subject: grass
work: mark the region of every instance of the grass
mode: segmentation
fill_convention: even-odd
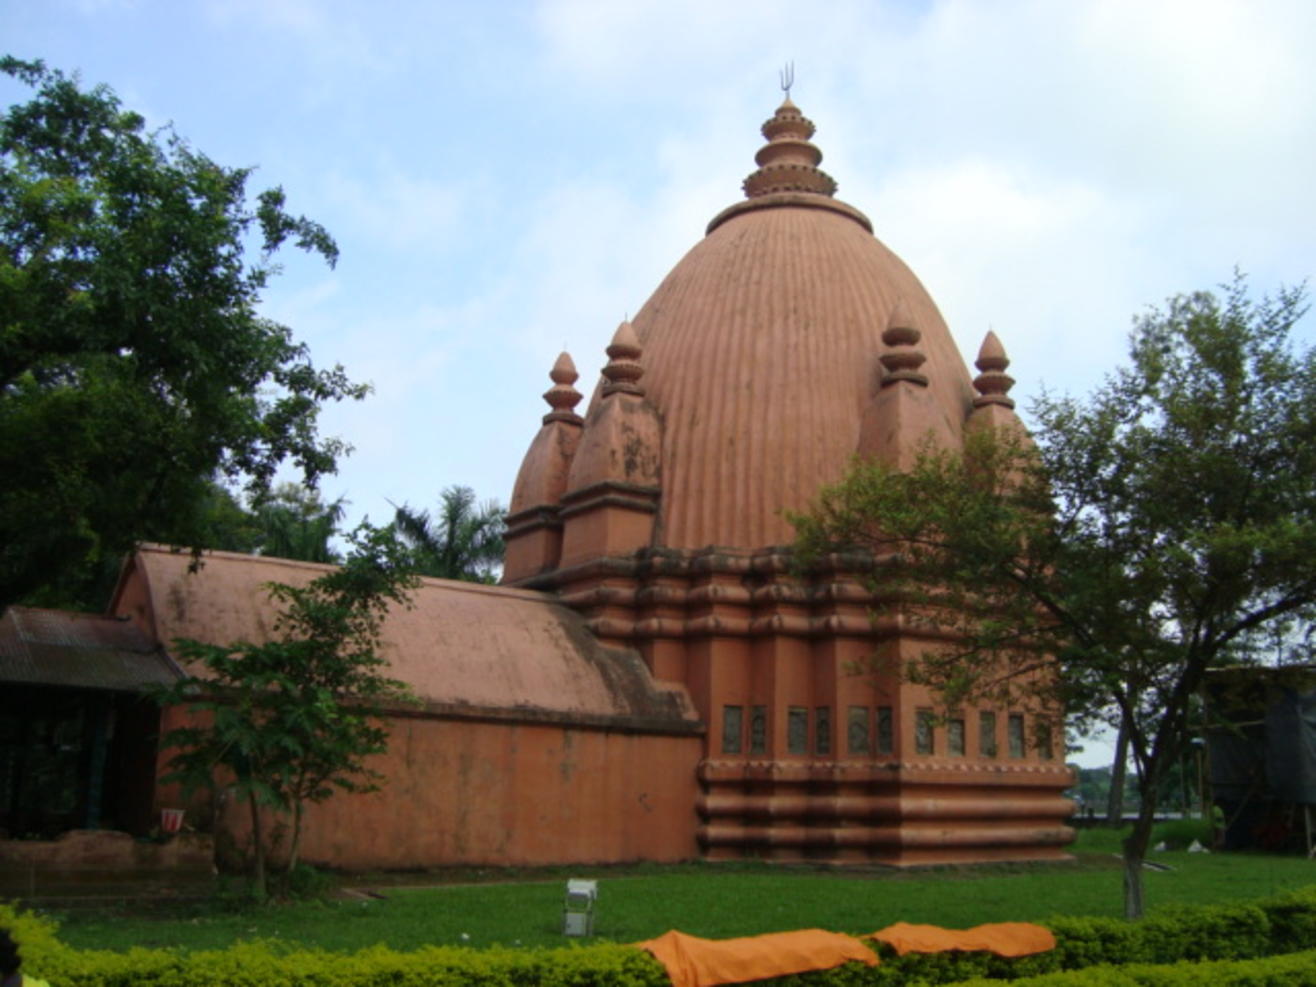
[[[572,875],[601,879],[596,934],[620,942],[640,941],[672,928],[716,938],[809,927],[854,933],[870,932],[899,920],[963,927],[987,921],[1040,920],[1056,915],[1119,915],[1123,904],[1117,833],[1098,830],[1081,835],[1076,863],[1049,865],[999,865],[912,872],[843,872],[752,864],[576,869]],[[189,949],[223,948],[240,939],[264,938],[334,950],[352,950],[380,943],[406,950],[429,944],[560,946],[561,877],[488,882],[497,872],[475,874],[487,882],[424,887],[366,884],[385,896],[381,899],[316,901],[226,911],[211,905],[167,913],[70,914],[62,925],[61,938],[79,948],[178,947]],[[1154,858],[1175,868],[1167,873],[1146,871],[1146,893],[1149,904],[1208,903],[1268,896],[1316,882],[1316,862],[1300,858],[1244,854],[1196,854],[1165,851]]]

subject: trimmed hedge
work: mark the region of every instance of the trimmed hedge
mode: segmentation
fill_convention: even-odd
[[[26,972],[65,987],[129,987],[206,987],[221,984],[300,987],[372,984],[424,987],[469,984],[509,987],[544,985],[551,987],[667,987],[665,970],[648,954],[629,946],[605,943],[549,949],[434,947],[403,953],[382,946],[347,954],[300,949],[276,942],[245,942],[223,951],[131,950],[125,953],[74,949],[59,942],[53,922],[0,905],[0,925],[9,927],[20,944]],[[1316,942],[1316,887],[1248,904],[1166,908],[1136,923],[1116,919],[1062,917],[1046,923],[1058,937],[1055,951],[1014,960],[983,953],[912,954],[899,958],[889,947],[877,946],[883,962],[875,968],[852,964],[832,970],[779,978],[772,983],[820,987],[887,987],[907,983],[945,984],[1070,975],[1063,972],[1081,970],[1084,976],[1148,976],[1139,964],[1175,964],[1186,970],[1203,961],[1249,960],[1310,950]],[[1086,983],[1180,984],[1187,980],[1109,980],[1082,980]],[[1267,967],[1254,983],[1307,983],[1272,977]],[[1057,984],[1079,983],[1072,978],[1053,981]],[[1052,984],[1050,979],[1025,981]]]
[[[1151,964],[1248,959],[1279,955],[1310,949],[1316,944],[1316,886],[1274,898],[1248,903],[1206,906],[1177,906],[1158,910],[1136,922],[1112,918],[1058,917],[1044,923],[1057,936],[1056,950],[1014,960],[981,953],[910,954],[899,958],[888,946],[878,949],[882,962],[864,982],[889,986],[911,981],[933,984],[948,984],[971,979],[1010,980],[1069,970],[1088,970],[1099,965]]]
[[[1316,949],[1304,952],[1246,960],[1183,962],[1167,965],[1135,964],[1124,966],[1098,966],[1031,977],[1011,982],[1013,987],[1205,987],[1260,987],[1267,984],[1276,987],[1316,987]],[[953,987],[998,987],[1000,981],[986,978],[957,982]]]
[[[399,987],[457,987],[472,984],[494,987],[583,987],[596,984],[606,987],[671,987],[664,969],[649,954],[629,946],[605,943],[549,949],[430,947],[402,953],[381,945],[349,954],[300,949],[285,943],[258,940],[239,943],[227,949],[186,952],[170,949],[76,950],[57,941],[54,922],[0,904],[0,926],[9,928],[20,946],[23,972],[62,987],[207,987],[214,984],[242,987],[322,987],[381,984]]]

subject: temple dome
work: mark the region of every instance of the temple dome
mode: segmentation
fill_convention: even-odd
[[[806,509],[822,484],[838,479],[857,449],[861,422],[882,376],[883,332],[895,318],[920,330],[925,374],[942,435],[959,436],[974,399],[969,373],[934,302],[912,271],[872,234],[867,216],[831,196],[836,184],[816,167],[822,156],[810,142],[813,126],[788,99],[762,130],[769,142],[755,159],[762,166],[745,181],[746,198],[714,217],[706,236],[673,269],[635,317],[632,325],[644,349],[644,384],[663,422],[660,470],[662,495],[653,543],[658,547],[699,548],[711,545],[750,548],[789,543],[795,535],[783,511]]]

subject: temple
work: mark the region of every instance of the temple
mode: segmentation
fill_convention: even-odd
[[[742,200],[724,209],[631,321],[621,323],[598,362],[602,378],[584,408],[574,361],[564,352],[549,371],[548,410],[526,453],[513,489],[502,587],[424,579],[410,606],[386,619],[380,652],[418,701],[390,715],[390,749],[373,766],[387,778],[380,792],[337,796],[306,811],[302,858],[348,869],[744,858],[906,865],[1062,858],[1071,835],[1058,710],[940,709],[926,690],[879,669],[919,656],[929,630],[883,608],[883,590],[855,560],[837,556],[803,574],[792,564],[790,511],[800,511],[858,455],[905,467],[926,441],[954,449],[973,428],[1017,427],[1004,348],[989,332],[971,376],[929,294],[859,210],[836,199],[809,122],[788,98],[770,119]],[[213,551],[195,568],[186,553],[145,545],[127,563],[105,617],[11,608],[0,619],[0,712],[16,737],[65,737],[64,745],[1,750],[21,780],[25,758],[62,778],[58,804],[14,783],[0,791],[0,830],[29,833],[113,829],[144,836],[164,809],[182,805],[156,737],[188,716],[179,707],[157,712],[142,695],[178,675],[175,640],[186,637],[217,644],[268,639],[277,617],[267,583],[306,584],[324,566]],[[215,802],[188,805],[187,826],[210,836],[221,863],[241,857],[247,816],[220,788]]]
[[[586,414],[577,414],[576,372],[567,353],[558,358],[546,398],[551,407],[523,462],[511,502],[504,582],[556,594],[604,644],[638,649],[656,681],[684,685],[706,730],[701,757],[690,767],[700,786],[694,813],[685,819],[703,856],[876,861],[895,865],[1061,857],[1070,805],[1061,795],[1071,778],[1053,746],[1060,718],[1000,708],[940,712],[926,690],[878,673],[856,674],[875,654],[913,659],[927,643],[895,616],[874,619],[882,594],[841,560],[801,578],[791,566],[788,512],[805,510],[823,483],[838,480],[855,454],[906,467],[925,441],[953,448],[976,427],[1017,427],[1004,348],[988,333],[972,380],[934,303],[909,268],[876,238],[866,215],[834,197],[836,183],[822,170],[813,125],[788,98],[761,128],[766,140],[744,185],[745,198],[712,218],[705,237],[673,269],[633,320],[618,327]]]

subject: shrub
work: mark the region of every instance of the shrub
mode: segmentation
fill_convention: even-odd
[[[1311,886],[1256,903],[1266,914],[1271,927],[1270,936],[1272,944],[1271,953],[1289,952],[1310,949],[1316,942],[1316,886]]]
[[[1316,954],[1281,955],[1316,943],[1316,886],[1257,903],[1167,908],[1135,923],[1111,918],[1058,918],[1048,924],[1058,938],[1055,951],[1012,960],[983,953],[897,954],[887,946],[877,946],[883,962],[875,968],[853,963],[831,970],[780,978],[772,983],[819,987],[894,987],[898,984],[990,983],[1005,980],[1038,985],[1180,985],[1264,983],[1316,984],[1288,974],[1316,968]],[[224,984],[296,987],[378,984],[419,987],[477,984],[489,987],[593,987],[668,987],[665,970],[647,953],[630,946],[602,943],[542,949],[431,947],[404,953],[380,946],[352,953],[334,953],[263,941],[241,943],[229,949],[193,952],[135,949],[124,953],[72,949],[59,942],[53,922],[0,905],[0,924],[8,924],[23,947],[25,971],[53,982],[89,987],[206,987]]]
[[[1316,950],[1298,953],[1244,960],[1193,962],[1181,962],[1167,965],[1135,964],[1124,966],[1104,966],[1038,975],[1014,981],[1010,987],[1201,987],[1208,984],[1212,987],[1257,987],[1261,985],[1284,985],[1288,987],[1316,987]],[[996,987],[998,981],[984,978],[957,982],[953,987]]]
[[[324,898],[335,885],[333,875],[300,861],[291,871],[274,874],[270,878],[271,891],[275,897],[283,899],[302,900]]]
[[[7,929],[18,946],[23,971],[30,975],[46,977],[55,969],[71,950],[57,939],[58,924],[52,920],[32,913],[18,910],[0,901],[0,928]]]
[[[1156,846],[1163,842],[1168,850],[1186,850],[1195,840],[1208,849],[1214,845],[1214,828],[1211,819],[1184,818],[1159,824],[1154,828],[1151,838],[1151,845]]]

